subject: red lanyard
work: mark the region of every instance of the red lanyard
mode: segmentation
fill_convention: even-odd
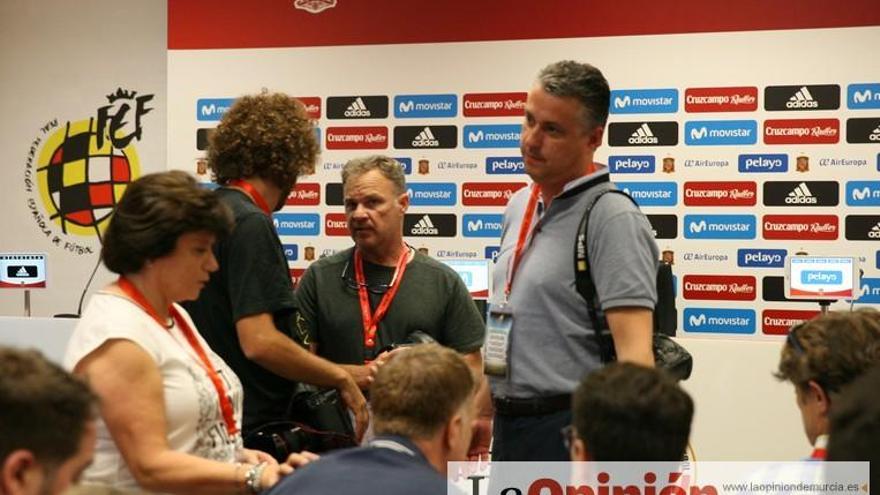
[[[371,309],[364,274],[362,257],[359,249],[355,248],[354,257],[355,273],[358,286],[359,297],[362,316],[364,336],[364,345],[368,348],[373,348],[376,343],[376,335],[378,324],[384,317],[401,284],[407,265],[409,250],[404,243],[404,249],[397,263],[396,268],[387,292],[383,296],[374,314]]]
[[[505,297],[509,296],[511,290],[514,277],[519,265],[526,241],[530,233],[532,220],[540,194],[540,188],[534,183],[526,208],[520,228],[517,242],[510,265],[507,281],[505,288]]]
[[[271,216],[271,211],[264,197],[249,183],[241,179],[236,179],[229,181],[229,186],[231,186],[240,188],[250,196],[257,206],[267,214]]]
[[[168,310],[188,342],[198,356],[213,385],[219,397],[220,407],[227,430],[230,436],[237,434],[238,430],[235,423],[233,407],[221,379],[187,321],[183,318],[175,307],[171,305]],[[142,293],[125,277],[120,277],[117,282],[120,289],[137,304],[163,328],[165,328],[165,324],[161,319],[156,311]]]
[[[530,233],[532,220],[537,204],[540,193],[540,188],[537,184],[533,184],[532,189],[521,224],[517,241],[511,262],[505,288],[505,297],[509,297],[512,287],[513,280],[517,271],[526,242]],[[590,162],[586,170],[585,176],[594,173],[596,169],[594,162]]]
[[[823,461],[826,460],[827,452],[825,448],[815,448],[811,454],[810,459],[813,460]]]

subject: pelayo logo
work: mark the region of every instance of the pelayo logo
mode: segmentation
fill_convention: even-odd
[[[129,184],[140,175],[139,157],[133,143],[143,138],[142,118],[153,109],[146,107],[154,95],[140,95],[136,92],[120,88],[106,96],[108,104],[97,108],[94,116],[79,121],[67,121],[60,125],[57,117],[40,128],[39,135],[31,142],[25,165],[24,186],[28,195],[27,207],[38,228],[53,245],[79,255],[94,253],[98,248],[93,243],[85,242],[87,238],[100,238],[116,205]]]
[[[737,254],[737,266],[741,267],[756,268],[780,268],[784,267],[787,254],[786,249],[738,249]]]
[[[635,173],[654,173],[656,164],[655,156],[651,155],[635,155],[617,156],[613,155],[609,156],[608,163],[609,172],[621,174],[628,173],[632,174]]]

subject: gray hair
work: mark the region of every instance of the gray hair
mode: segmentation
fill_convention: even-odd
[[[571,97],[583,104],[585,128],[590,129],[596,126],[603,126],[607,123],[610,101],[610,91],[608,83],[601,71],[592,65],[568,60],[564,60],[547,65],[539,74],[537,81],[546,92],[557,97]]]
[[[348,161],[342,170],[342,183],[344,188],[350,179],[354,179],[373,170],[377,170],[387,179],[393,183],[397,194],[402,194],[406,192],[406,186],[404,173],[402,165],[397,161],[387,156],[381,155],[374,155],[370,156],[357,158]]]

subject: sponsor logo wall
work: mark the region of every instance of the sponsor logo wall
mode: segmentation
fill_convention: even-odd
[[[880,304],[880,216],[874,210],[880,205],[880,79],[804,74],[793,61],[786,77],[746,72],[734,80],[707,81],[682,71],[674,84],[651,84],[651,75],[635,76],[618,66],[599,65],[612,82],[609,119],[596,160],[609,166],[613,182],[629,193],[646,213],[663,259],[672,263],[677,282],[679,331],[686,335],[713,336],[745,335],[757,339],[783,335],[790,326],[817,314],[817,303],[786,300],[782,288],[786,257],[798,253],[856,256],[865,273],[862,304]],[[429,62],[411,62],[424,71],[388,71],[386,90],[376,83],[328,83],[325,89],[289,89],[290,94],[305,94],[312,117],[322,133],[322,153],[315,175],[303,178],[275,219],[292,270],[302,270],[315,259],[350,246],[344,212],[340,172],[347,159],[380,152],[396,158],[404,168],[411,205],[403,223],[406,242],[436,258],[496,259],[503,222],[502,211],[511,197],[530,183],[518,148],[528,88],[538,67],[529,67],[512,80],[506,74],[430,78]],[[201,157],[208,134],[237,95],[247,90],[230,89],[227,93],[209,90],[170,101],[197,113],[188,123],[190,155]]]

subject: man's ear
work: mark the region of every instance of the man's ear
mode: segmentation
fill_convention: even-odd
[[[570,450],[571,459],[576,462],[580,462],[591,461],[590,457],[583,440],[579,438],[575,438],[572,442]]]
[[[0,466],[0,493],[11,495],[16,495],[28,493],[34,491],[28,487],[36,486],[39,482],[40,470],[35,457],[31,451],[20,449],[12,452],[3,460]]]
[[[604,126],[598,125],[592,129],[588,132],[589,146],[594,152],[601,146],[604,134]]]
[[[811,379],[807,385],[807,393],[810,398],[816,401],[819,407],[819,412],[827,417],[830,410],[830,398],[828,394],[821,385]]]
[[[401,213],[405,213],[409,207],[410,201],[409,193],[405,192],[399,196],[397,201],[398,203],[398,207],[401,208]]]

